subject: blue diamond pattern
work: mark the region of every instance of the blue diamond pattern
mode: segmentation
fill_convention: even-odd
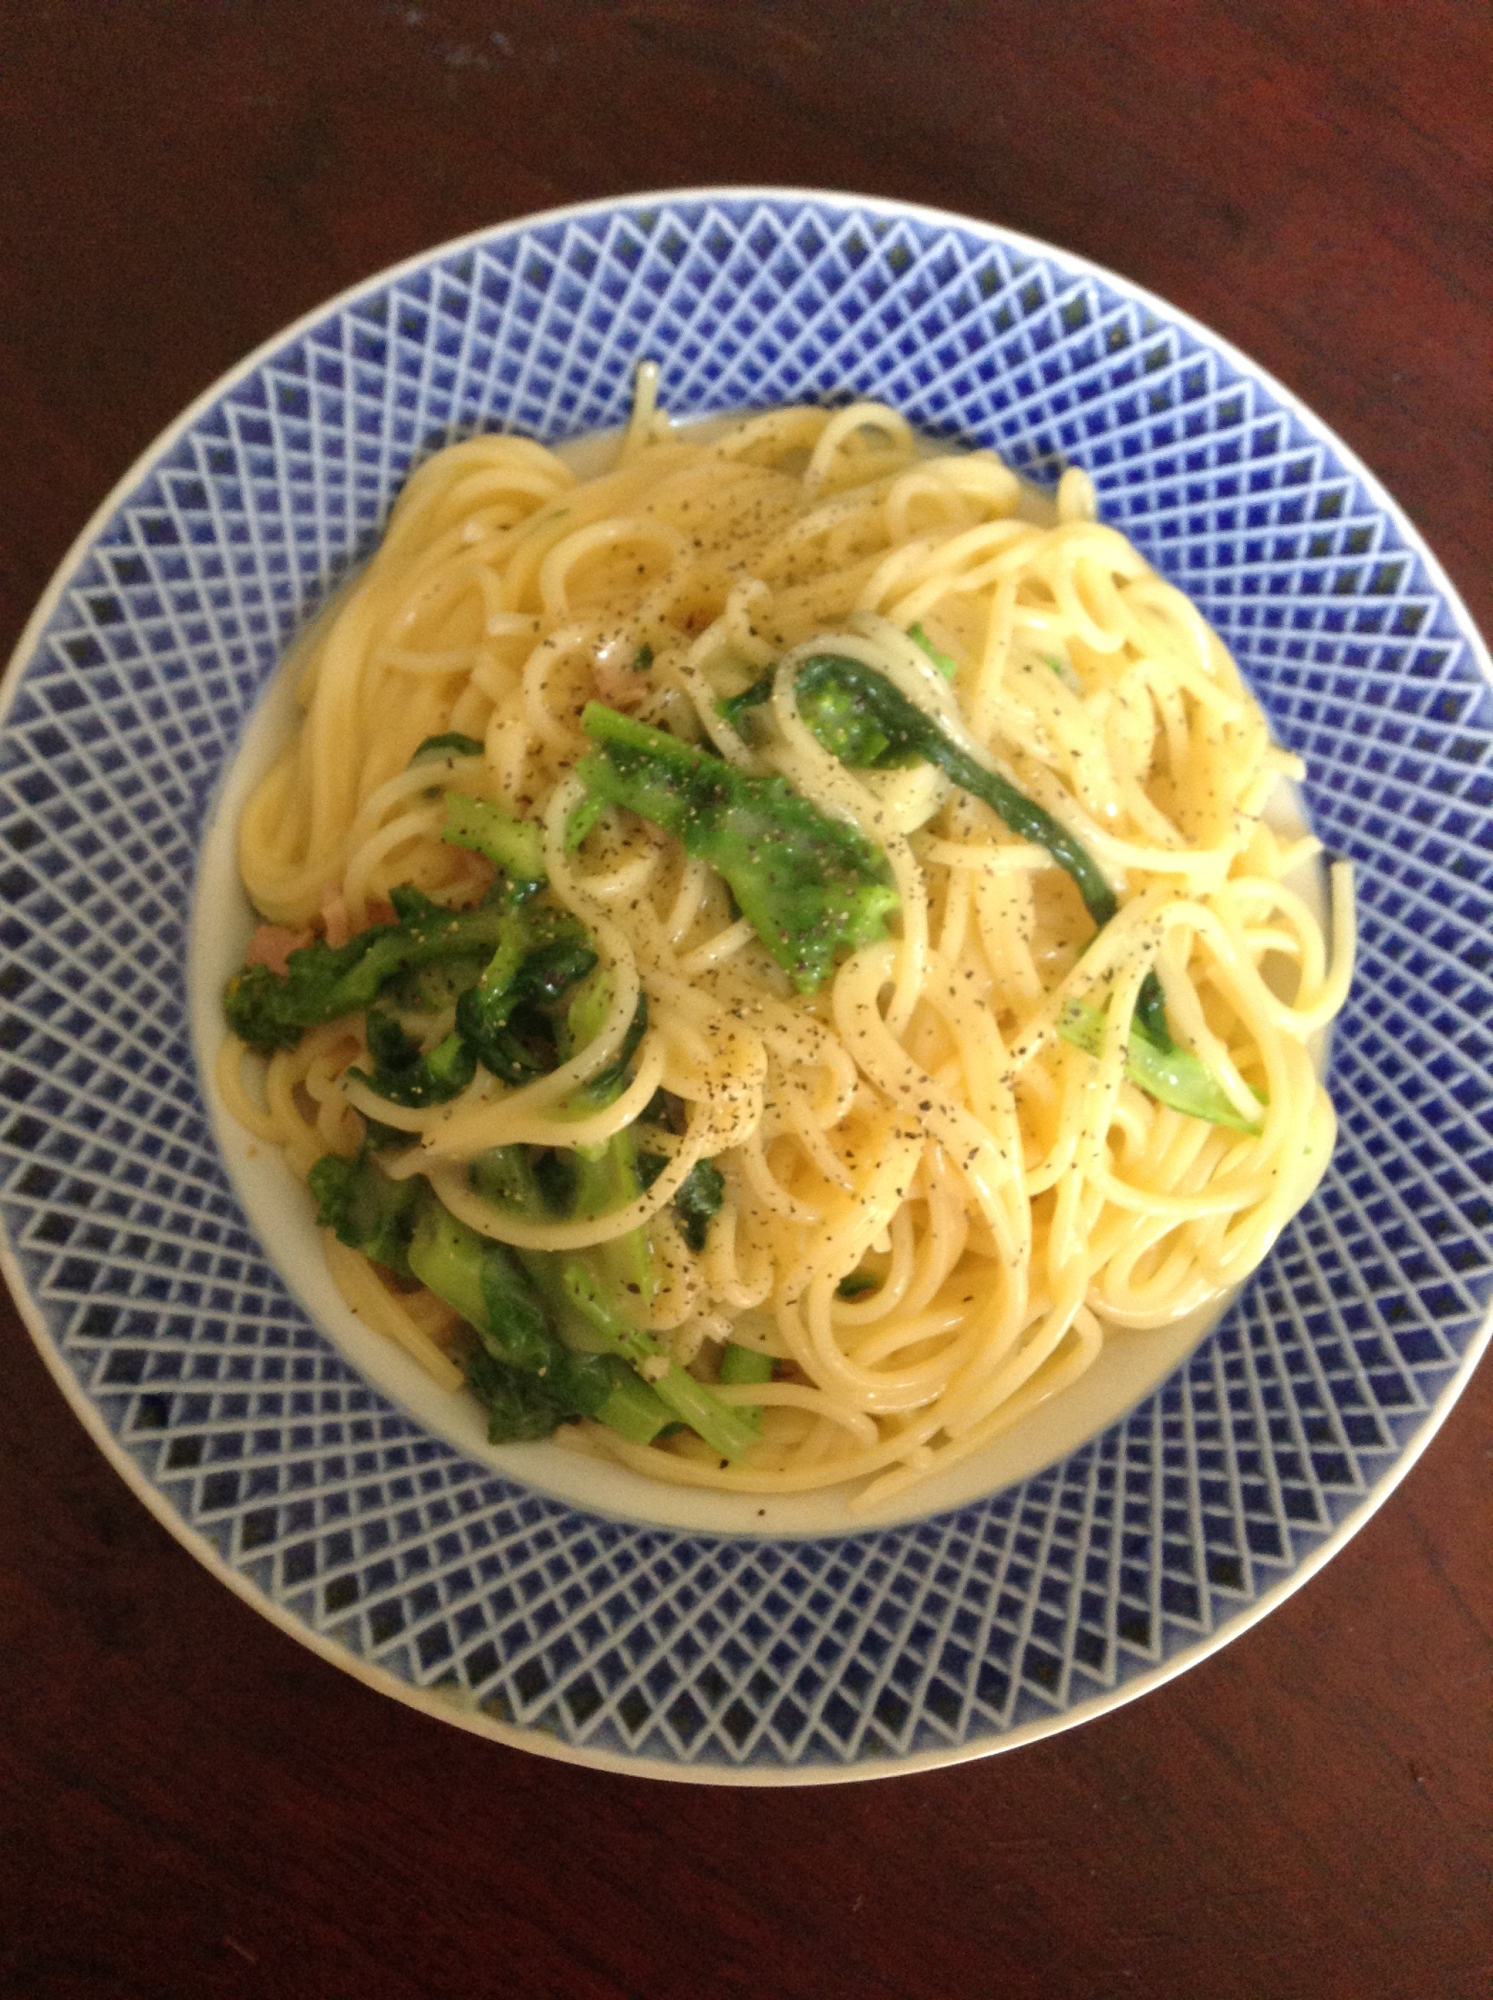
[[[608,204],[497,230],[372,282],[252,359],[159,446],[106,513],[28,639],[1,743],[0,1202],[15,1264],[48,1340],[136,1472],[267,1601],[406,1689],[441,1690],[465,1717],[511,1739],[649,1770],[811,1777],[996,1749],[1181,1663],[1235,1624],[1380,1498],[1486,1332],[1493,1263],[1493,701],[1476,635],[1413,532],[1341,446],[1275,385],[1169,309],[1073,259],[982,226],[840,198],[716,196]],[[285,643],[370,543],[412,461],[480,427],[562,438],[623,420],[636,359],[659,358],[666,406],[695,413],[800,398],[885,397],[930,432],[993,445],[1033,478],[1086,465],[1110,518],[1199,603],[1250,672],[1281,739],[1309,758],[1317,828],[1361,867],[1363,956],[1332,1064],[1344,1133],[1328,1179],[1219,1332],[1140,1410],[1058,1466],[952,1516],[800,1542],[716,1538],[591,1517],[468,1462],[373,1393],[305,1319],[248,1231],[216,1155],[193,1071],[183,982],[191,885],[205,813],[253,704]]]

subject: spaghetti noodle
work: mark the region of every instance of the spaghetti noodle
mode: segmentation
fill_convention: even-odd
[[[1279,748],[1217,635],[1096,512],[1088,478],[1070,470],[1046,510],[989,451],[931,456],[885,406],[783,409],[681,434],[657,412],[648,369],[613,470],[584,481],[534,442],[488,435],[445,449],[410,477],[378,552],[294,660],[304,718],[244,812],[239,847],[266,990],[377,935],[400,969],[382,997],[283,1037],[256,1081],[243,1039],[225,1042],[218,1078],[231,1109],[327,1197],[319,1162],[375,1163],[378,1186],[440,1205],[443,1241],[506,1245],[506,1270],[576,1349],[615,1348],[650,1395],[687,1376],[731,1422],[697,1424],[672,1397],[668,1424],[599,1421],[583,1393],[560,1436],[665,1480],[765,1493],[856,1481],[867,1505],[980,1448],[1084,1372],[1111,1328],[1156,1328],[1223,1297],[1255,1267],[1326,1168],[1335,1125],[1310,1049],[1343,1000],[1352,963],[1351,880],[1334,867],[1330,951],[1311,905],[1288,881],[1317,843],[1278,832],[1266,804],[1302,767]],[[422,1260],[368,1258],[328,1236],[333,1274],[351,1305],[452,1387],[483,1384],[495,1295],[417,1284]],[[813,834],[823,910],[818,976],[755,906],[770,889],[722,856],[743,816],[781,810]],[[431,909],[498,926],[440,991],[410,969],[437,930]],[[516,1002],[492,970],[521,919],[527,966],[570,985]],[[802,834],[761,839],[777,866]]]

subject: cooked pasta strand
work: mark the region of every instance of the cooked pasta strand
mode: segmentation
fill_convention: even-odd
[[[304,1177],[326,1153],[357,1156],[368,1118],[408,1138],[382,1158],[395,1181],[421,1176],[461,1222],[523,1252],[580,1252],[645,1237],[657,1272],[637,1320],[667,1333],[674,1361],[713,1381],[727,1341],[773,1359],[771,1381],[725,1380],[719,1400],[760,1427],[750,1452],[730,1463],[693,1435],[642,1445],[591,1422],[570,1439],[662,1480],[761,1495],[860,1481],[858,1507],[877,1506],[983,1448],[1090,1367],[1110,1327],[1158,1327],[1231,1294],[1325,1170],[1334,1121],[1311,1051],[1345,998],[1354,955],[1351,875],[1332,869],[1330,942],[1302,881],[1316,844],[1279,835],[1263,816],[1282,777],[1297,776],[1216,634],[1098,513],[1092,483],[1072,468],[1050,506],[1033,498],[991,452],[926,455],[900,415],[878,404],[780,410],[681,432],[657,409],[657,371],[646,367],[615,470],[579,484],[556,456],[523,439],[482,437],[435,456],[408,481],[378,553],[295,655],[303,718],[243,815],[242,877],[268,925],[356,933],[406,884],[455,909],[480,896],[489,864],[443,840],[443,789],[538,824],[551,903],[584,926],[607,978],[604,1018],[558,1068],[516,1087],[483,1070],[446,1104],[395,1104],[351,1073],[370,1059],[362,1014],[318,1026],[253,1072],[242,1042],[226,1041],[217,1074],[228,1109]],[[852,823],[885,854],[898,903],[886,937],[848,953],[818,992],[796,992],[714,870],[655,827],[613,809],[584,821],[582,708],[595,699],[713,750],[738,772],[783,778],[832,821]],[[798,708],[797,671],[827,650],[879,674],[984,772],[1030,799],[1093,863],[1084,898],[1049,849],[929,763],[879,771],[846,764]],[[654,1155],[649,1183],[602,1215],[548,1216],[502,1207],[472,1186],[471,1163],[495,1146],[601,1150],[628,1132]],[[353,1309],[454,1388],[453,1314],[426,1292],[394,1292],[362,1257],[328,1237],[329,1266]],[[1217,1088],[1218,1122],[1157,1101],[1136,1066],[1131,1017],[1158,990],[1174,1047]],[[719,1173],[718,1212],[695,1243],[675,1201],[701,1161]],[[584,1096],[647,1011],[623,1084],[602,1103]],[[747,721],[719,704],[767,673],[772,692]],[[409,760],[423,739],[455,731],[440,772]],[[1095,933],[1095,882],[1118,912]]]

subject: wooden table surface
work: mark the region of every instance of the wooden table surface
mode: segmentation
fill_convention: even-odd
[[[123,1487],[68,1412],[7,1303],[0,1338],[0,1992],[33,2000],[185,1996],[713,1995],[945,2000],[984,1995],[1456,2000],[1493,1991],[1493,1367],[1484,1369],[1401,1489],[1326,1571],[1255,1630],[1177,1682],[1081,1730],[954,1770],[871,1785],[771,1792],[666,1786],[557,1765],[468,1736],[367,1690],[294,1643],[212,1580]],[[240,354],[344,285],[443,238],[564,201],[665,185],[746,182],[838,187],[932,203],[1028,230],[1136,278],[1223,332],[1298,391],[1381,475],[1426,534],[1485,629],[1493,628],[1489,456],[1490,24],[1485,6],[1433,0],[633,0],[0,0],[0,647],[8,650],[72,536],[151,436]]]

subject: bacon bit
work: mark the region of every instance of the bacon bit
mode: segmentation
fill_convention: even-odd
[[[361,928],[392,924],[397,921],[397,913],[392,903],[385,898],[371,898],[366,907],[365,923]]]
[[[314,938],[312,930],[297,930],[266,924],[258,927],[250,941],[245,957],[246,965],[262,964],[279,977],[287,976],[289,954],[310,944]]]

